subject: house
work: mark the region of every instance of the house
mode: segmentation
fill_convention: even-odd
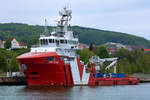
[[[132,46],[128,45],[126,46],[126,50],[130,51],[134,51],[133,50]]]
[[[109,43],[105,43],[104,45],[109,48],[115,48],[119,49],[122,48],[126,48],[126,45],[124,45],[119,43],[107,42]]]
[[[27,45],[23,42],[19,42],[14,38],[10,38],[6,40],[12,41],[11,42],[11,49],[18,48],[27,48]]]
[[[19,42],[19,43],[20,48],[27,48],[27,47],[26,43],[22,42]]]
[[[84,49],[89,47],[85,44],[79,43],[78,46],[79,49]]]
[[[119,50],[116,48],[107,48],[107,49],[109,53],[110,54],[114,54]]]
[[[0,40],[0,48],[4,48],[4,41]]]
[[[145,52],[149,54],[150,54],[150,49],[144,48],[144,50],[143,48],[144,52]]]
[[[135,49],[132,47],[136,47],[134,46],[129,45],[125,45],[118,43],[109,42],[104,44],[106,46],[109,53],[109,54],[113,54],[119,50],[119,49],[123,48],[127,50],[128,51],[133,51]],[[138,46],[138,48],[139,48],[139,47]]]
[[[119,49],[124,48],[126,49],[126,45],[123,45],[119,43],[107,42],[109,43],[105,43],[104,46],[106,46],[107,50],[108,50],[109,54],[115,54]]]

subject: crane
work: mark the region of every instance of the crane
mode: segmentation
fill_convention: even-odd
[[[97,55],[93,56],[89,59],[90,64],[91,63],[94,63],[95,64],[95,68],[96,72],[99,72],[102,68],[103,63],[107,61],[108,61],[112,62],[107,66],[106,66],[105,70],[107,70],[111,68],[112,67],[114,67],[114,73],[116,73],[116,66],[118,58],[119,57],[111,58],[104,58],[102,59],[98,57],[100,56],[95,56]]]

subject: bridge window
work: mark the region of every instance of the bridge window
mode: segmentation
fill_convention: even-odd
[[[65,40],[66,45],[67,44],[67,40]]]
[[[55,58],[53,57],[48,57],[47,56],[46,61],[55,61]]]
[[[49,39],[49,43],[52,43],[53,42],[52,39]]]
[[[60,44],[61,42],[63,45],[64,41],[65,40],[60,40]]]
[[[48,40],[46,38],[45,43],[47,46],[48,44]]]
[[[66,57],[60,57],[61,61],[67,61],[69,59]]]
[[[43,45],[45,45],[45,39],[43,39]]]
[[[59,45],[59,40],[56,40],[56,44]]]
[[[40,43],[42,46],[43,44],[43,40],[41,38]]]
[[[71,40],[68,40],[68,43],[71,44]]]
[[[64,61],[64,57],[60,57],[61,61]]]
[[[48,45],[48,39],[41,39],[40,42],[41,45]]]

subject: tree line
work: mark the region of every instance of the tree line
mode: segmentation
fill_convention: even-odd
[[[88,28],[77,26],[73,26],[68,29],[70,29],[76,33],[79,37],[79,42],[82,43],[90,45],[88,44],[92,43],[98,45],[104,44],[104,43],[108,42],[112,42],[119,43],[127,45],[133,45],[145,47],[150,47],[150,41],[145,39],[144,38],[132,35],[118,32],[108,31],[100,30],[98,29]],[[29,47],[32,45],[36,45],[34,44],[38,43],[38,39],[40,36],[44,31],[44,26],[35,25],[31,25],[18,23],[3,23],[5,24],[0,24],[0,38],[1,40],[5,40],[5,39],[13,37],[19,41],[21,41],[28,44],[28,48]],[[48,26],[49,33],[51,33],[56,27]]]
[[[0,73],[1,73],[9,71],[15,72],[19,71],[19,65],[17,60],[16,57],[19,56],[19,55],[29,51],[29,49],[23,49],[25,48],[19,49],[12,49],[11,51],[4,49],[0,48]]]
[[[117,70],[118,73],[124,73],[128,74],[139,73],[150,73],[150,55],[143,51],[144,50],[139,50],[127,51],[126,49],[122,48],[115,53],[116,54],[110,55],[108,52],[106,47],[102,46],[101,46],[97,49],[93,48],[92,50],[90,46],[89,49],[86,49],[86,48],[77,52],[79,55],[81,60],[85,62],[86,63],[88,63],[88,59],[95,55],[97,55],[101,58],[118,57]],[[105,71],[107,74],[107,72],[109,73],[113,73],[113,68],[112,68],[109,70]],[[106,62],[103,67],[104,67],[102,70],[104,71],[105,68],[109,63],[110,62]]]
[[[89,58],[90,58],[95,55],[97,55],[101,58],[118,57],[119,59],[117,65],[117,72],[122,73],[132,74],[135,73],[150,73],[150,55],[149,55],[145,52],[142,50],[127,51],[126,49],[122,48],[114,54],[112,55],[109,54],[106,47],[102,46],[98,47],[100,48],[95,48],[92,46],[90,46],[89,49],[86,48],[82,50],[78,50],[77,53],[80,57],[81,60],[84,61],[85,64],[89,62]],[[29,49],[13,49],[10,51],[0,48],[0,72],[14,71],[19,71],[19,65],[17,60],[16,57],[26,52],[29,52]],[[111,69],[107,72],[113,72],[113,69]],[[106,62],[104,67],[109,63],[107,62]]]

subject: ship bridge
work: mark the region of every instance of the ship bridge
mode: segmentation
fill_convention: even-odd
[[[48,34],[47,28],[47,24],[45,24],[45,30],[44,34],[41,35],[39,39],[39,46],[35,48],[31,48],[31,52],[56,52],[61,55],[74,56],[76,56],[76,53],[75,53],[78,48],[78,41],[77,34],[74,32],[70,30],[69,30],[68,26],[70,26],[70,24],[69,23],[72,17],[71,16],[72,11],[69,9],[67,9],[66,7],[61,11],[59,13],[60,17],[58,21],[57,22],[57,27],[55,31],[51,32],[51,34]],[[45,23],[47,23],[46,21],[45,19]]]

